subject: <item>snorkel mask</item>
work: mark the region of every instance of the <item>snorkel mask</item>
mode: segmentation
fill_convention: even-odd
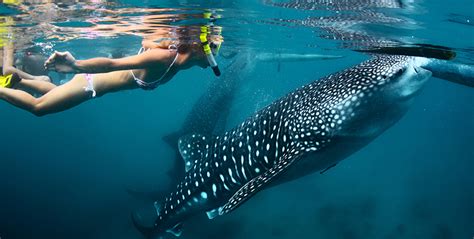
[[[208,40],[208,36],[211,32],[210,31],[210,26],[213,26],[213,22],[217,19],[211,14],[213,13],[204,13],[204,18],[208,18],[210,23],[209,25],[202,26],[201,28],[200,39],[203,49],[203,50],[210,65],[213,71],[216,76],[220,76],[221,74],[220,70],[217,63],[215,59],[215,55],[217,55],[221,45],[221,43],[217,44],[212,42],[210,44]]]

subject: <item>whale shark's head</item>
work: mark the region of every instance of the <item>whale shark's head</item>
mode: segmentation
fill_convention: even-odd
[[[390,92],[386,96],[389,97],[390,101],[396,100],[397,101],[410,99],[418,93],[432,74],[431,72],[421,67],[423,64],[424,58],[410,57],[411,59],[407,61],[397,69],[395,69],[395,73],[389,76],[386,92]]]
[[[421,90],[425,82],[431,77],[431,72],[422,68],[425,58],[421,58],[409,56],[389,55],[376,55],[373,59],[353,68],[347,70],[338,75],[333,76],[332,79],[343,79],[335,81],[331,88],[339,87],[339,91],[334,91],[328,98],[336,98],[340,101],[334,104],[328,112],[334,112],[334,116],[328,115],[331,120],[327,120],[330,128],[338,129],[337,125],[341,125],[343,131],[338,131],[336,134],[365,136],[371,138],[376,136],[392,125],[402,117],[413,101],[415,95]]]

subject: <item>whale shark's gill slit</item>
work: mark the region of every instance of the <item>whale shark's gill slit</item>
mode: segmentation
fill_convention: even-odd
[[[241,182],[242,181],[243,181],[238,169],[238,166],[237,161],[233,153],[233,151],[231,155],[232,160],[236,175],[237,180]]]
[[[222,186],[225,190],[230,191],[230,188],[227,186],[225,178],[223,174],[220,174],[219,177]]]
[[[253,159],[251,152],[252,154],[252,147],[250,146],[250,142],[249,140],[247,141],[248,147],[248,161],[250,169],[252,166],[252,157]]]
[[[216,184],[212,184],[212,189],[214,197],[217,197],[217,188]]]
[[[229,176],[231,180],[234,184],[238,184],[238,183],[233,176],[232,170],[233,169],[229,168],[228,169]]]
[[[241,160],[241,170],[242,174],[246,181],[247,179],[248,181],[248,178],[246,174],[245,161],[245,159],[243,155],[242,154],[240,158]]]

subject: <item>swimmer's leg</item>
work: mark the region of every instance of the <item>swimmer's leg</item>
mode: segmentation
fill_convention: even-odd
[[[48,82],[51,82],[51,79],[47,76],[38,76],[32,75],[23,71],[12,66],[4,66],[3,69],[3,75],[7,75],[15,73],[19,75],[22,79],[33,80]]]
[[[39,80],[34,80],[22,79],[16,86],[15,84],[15,88],[30,92],[34,92],[38,93],[42,95],[47,93],[53,89],[57,87],[55,84],[45,81]]]
[[[36,98],[24,91],[20,90],[5,88],[0,88],[0,98],[9,103],[17,107],[30,112],[37,116],[42,116],[67,110],[84,102],[91,98],[91,93],[84,91],[84,87],[86,87],[87,82],[83,75],[76,75],[72,80],[51,90],[40,98]]]
[[[35,93],[44,94],[48,92],[56,87],[56,85],[52,83],[49,77],[45,76],[34,76],[13,67],[3,67],[3,75],[15,74],[19,76],[20,81],[13,83],[13,88]]]
[[[38,76],[32,75],[21,70],[11,65],[10,66],[10,61],[11,60],[5,59],[9,57],[5,53],[4,58],[3,70],[2,74],[5,75],[13,74],[15,73],[19,75],[21,79],[36,80],[42,81],[51,82],[51,79],[47,76]]]

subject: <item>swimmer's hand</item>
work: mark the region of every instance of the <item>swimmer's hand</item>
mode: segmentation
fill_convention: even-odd
[[[62,73],[77,73],[78,70],[75,63],[76,63],[76,59],[74,58],[70,52],[66,51],[67,52],[55,52],[45,61],[44,66],[47,70],[53,70]]]

